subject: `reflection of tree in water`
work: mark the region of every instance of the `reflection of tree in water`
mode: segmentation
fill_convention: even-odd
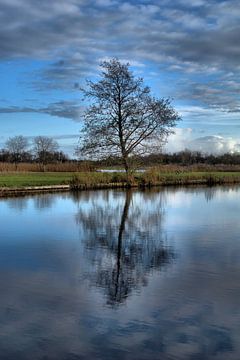
[[[11,198],[10,198],[6,200],[9,207],[14,209],[20,211],[26,210],[28,206],[30,201],[33,200],[34,206],[38,210],[51,208],[54,204],[55,200],[55,198],[53,194],[41,194],[35,195],[37,194],[30,196],[15,197]]]
[[[206,201],[209,202],[214,199],[215,195],[216,197],[216,191],[217,193],[216,187],[208,186],[210,187],[206,187],[204,190],[204,193]]]
[[[227,192],[228,193],[232,191],[236,191],[236,187],[234,186],[219,186],[213,185],[215,186],[211,186],[188,188],[185,189],[186,192],[192,194],[198,194],[201,192],[205,193],[204,194],[204,196],[207,202],[210,202],[215,199],[216,196],[222,196],[224,192],[225,193]]]
[[[55,196],[54,198],[53,194],[41,194],[33,197],[34,201],[34,205],[36,209],[41,210],[47,209],[51,208],[54,204],[55,200]]]
[[[77,217],[77,221],[81,227],[86,247],[88,259],[91,260],[91,268],[86,276],[90,277],[91,282],[97,286],[105,289],[108,304],[115,305],[124,301],[134,288],[136,290],[147,284],[147,276],[155,269],[160,269],[173,259],[173,253],[171,249],[166,246],[161,227],[163,215],[163,193],[153,193],[151,202],[151,193],[134,193],[127,191],[123,200],[123,192],[115,192],[116,198],[112,198],[109,192],[101,200],[93,198],[89,206],[84,209],[80,208]]]
[[[28,198],[26,197],[14,197],[12,198],[8,198],[6,201],[7,205],[8,203],[9,208],[14,209],[20,212],[21,212],[27,208],[28,204]]]

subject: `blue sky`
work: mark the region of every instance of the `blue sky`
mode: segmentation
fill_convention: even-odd
[[[160,0],[125,1],[113,0],[43,0],[0,0],[1,39],[0,56],[0,149],[10,136],[19,135],[31,137],[39,135],[53,136],[65,152],[72,154],[77,144],[83,106],[79,86],[88,78],[97,79],[99,61],[116,56],[121,60],[130,62],[132,69],[137,76],[142,76],[157,97],[173,97],[173,104],[183,118],[177,126],[175,134],[170,137],[165,150],[176,151],[186,148],[212,152],[240,151],[240,100],[239,96],[240,62],[240,4],[238,0],[219,1],[215,0]]]

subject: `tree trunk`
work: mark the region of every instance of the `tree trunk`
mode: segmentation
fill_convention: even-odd
[[[123,155],[123,162],[126,173],[129,174],[129,168],[128,157],[125,155]]]
[[[118,236],[117,260],[116,267],[116,273],[115,292],[114,297],[115,301],[119,301],[119,303],[122,299],[121,285],[123,286],[125,285],[120,283],[121,267],[122,247],[122,240],[126,222],[127,221],[129,209],[132,197],[132,193],[131,190],[127,190],[126,193],[125,203],[121,219]]]
[[[39,162],[39,168],[41,172],[45,172],[45,163],[43,162]]]
[[[127,188],[128,186],[130,189],[132,182],[132,180],[130,172],[130,168],[129,164],[128,157],[126,154],[124,157],[123,155],[123,162],[127,177],[126,175]]]

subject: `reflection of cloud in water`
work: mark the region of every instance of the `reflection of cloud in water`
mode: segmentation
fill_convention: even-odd
[[[75,284],[66,277],[49,272],[30,272],[18,274],[7,273],[5,278],[0,277],[0,286],[6,290],[1,296],[0,302],[1,306],[0,318],[1,322],[0,337],[1,358],[5,360],[10,359],[26,360],[39,359],[49,359],[53,360],[70,359],[74,359],[73,353],[77,352],[86,358],[89,353],[89,337],[85,330],[88,325],[84,319],[84,316],[88,311],[91,301],[85,294],[88,294],[85,289],[81,287],[75,281]],[[14,289],[12,284],[17,284]],[[79,321],[81,317],[81,324]]]

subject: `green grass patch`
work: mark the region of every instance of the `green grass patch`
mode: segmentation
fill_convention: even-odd
[[[64,185],[72,183],[73,184],[75,183],[81,185],[93,186],[98,184],[119,183],[126,181],[126,175],[123,173],[111,173],[89,172],[81,172],[77,173],[71,172],[26,172],[22,173],[14,172],[12,173],[8,172],[6,173],[0,173],[0,188],[8,187],[9,188],[20,188],[38,186]]]
[[[57,172],[51,173],[52,172],[46,173],[39,172],[33,173],[6,173],[0,174],[0,187],[16,187],[23,188],[21,187],[42,186],[59,185],[68,184],[74,173]]]

